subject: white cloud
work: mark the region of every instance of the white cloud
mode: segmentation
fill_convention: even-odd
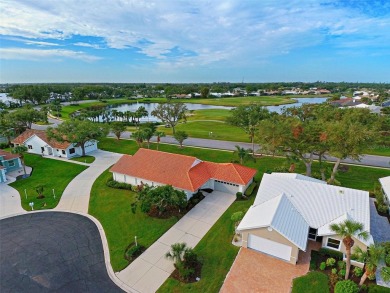
[[[81,42],[77,42],[72,45],[78,46],[91,48],[98,49],[102,49],[102,47],[100,45],[96,44],[87,43]]]
[[[60,49],[40,49],[18,48],[0,48],[0,59],[7,60],[30,60],[35,61],[46,60],[49,58],[55,60],[61,60],[64,58],[68,58],[80,60],[89,62],[94,61],[101,59],[100,57],[90,55],[83,53],[85,52]]]
[[[105,41],[108,48],[122,49],[135,48],[144,55],[154,58],[164,66],[174,66],[208,64],[215,62],[228,62],[248,63],[261,62],[271,56],[286,54],[298,48],[320,45],[328,38],[342,36],[347,38],[334,39],[329,43],[337,48],[366,45],[371,45],[373,40],[368,37],[374,33],[384,46],[390,46],[390,18],[383,17],[374,19],[357,10],[334,5],[321,6],[318,1],[307,0],[263,1],[222,0],[206,1],[182,1],[176,0],[159,1],[125,0],[109,1],[87,0],[83,1],[71,0],[54,1],[36,0],[22,0],[16,1],[2,0],[2,21],[0,25],[0,34],[41,40],[50,39],[64,40],[76,35],[98,37]],[[166,56],[175,47],[194,52],[196,56]],[[78,42],[73,45],[86,47],[99,48],[100,44]]]

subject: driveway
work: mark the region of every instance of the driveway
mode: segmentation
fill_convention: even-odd
[[[297,265],[293,265],[278,259],[250,249],[245,248],[241,248],[230,270],[219,293],[229,293],[233,292],[237,293],[258,292],[281,293],[287,293],[291,291],[292,281],[295,278],[304,275],[308,272],[309,268],[311,249],[319,249],[320,244],[309,241],[308,252],[300,251]]]
[[[0,218],[7,217],[13,215],[21,214],[26,212],[21,206],[21,201],[19,193],[17,190],[4,183],[0,183]]]
[[[69,213],[55,212],[40,212],[3,219],[0,223],[0,292],[123,292],[110,278],[106,269],[101,238],[97,227],[91,220],[83,216]]]
[[[375,243],[385,242],[386,241],[390,241],[390,226],[389,222],[386,217],[381,216],[378,214],[374,203],[376,201],[372,198],[370,198],[370,231]]]
[[[91,189],[93,184],[98,177],[109,167],[118,161],[122,155],[117,153],[108,152],[106,151],[98,150],[88,154],[95,157],[95,161],[91,164],[89,168],[85,170],[77,176],[70,182],[66,188],[63,193],[60,201],[58,205],[54,210],[62,211],[79,212],[84,213],[88,213],[88,209]]]
[[[180,242],[184,242],[190,247],[195,247],[198,243],[220,217],[235,200],[235,195],[215,191],[208,195],[198,204],[152,245],[139,257],[126,268],[117,274],[117,277],[128,286],[139,292],[155,292],[161,286],[174,270],[173,262],[165,258],[165,254],[169,251],[172,244]]]

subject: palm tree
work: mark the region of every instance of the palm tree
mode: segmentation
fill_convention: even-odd
[[[140,123],[140,118],[145,117],[146,117],[150,114],[148,112],[144,106],[140,106],[135,112],[135,116],[137,119],[138,128]]]
[[[165,137],[166,136],[164,132],[158,131],[157,130],[154,134],[156,137],[157,135],[157,150],[159,150],[159,145],[161,138],[161,137]]]
[[[236,146],[236,152],[235,150],[234,154],[238,155],[238,156],[240,160],[240,164],[243,164],[243,162],[250,158],[254,158],[251,155],[251,151],[253,151],[249,149],[245,149],[237,145]]]
[[[354,241],[352,237],[358,237],[367,240],[369,236],[368,232],[364,230],[364,224],[351,220],[346,220],[338,224],[330,224],[330,230],[341,236],[346,249],[346,269],[345,280],[349,279],[349,275],[351,263],[351,249],[354,245]]]
[[[365,271],[362,277],[361,278],[359,285],[362,286],[369,275],[375,274],[377,267],[380,261],[384,256],[385,251],[383,246],[379,245],[375,245],[373,244],[371,245],[370,245],[367,251],[363,251],[360,247],[357,247],[354,254],[355,255],[357,256],[358,260],[365,263]]]
[[[185,253],[188,248],[186,244],[187,243],[176,243],[171,245],[171,251],[167,252],[165,256],[166,258],[174,261],[176,267],[180,266],[183,262]]]
[[[24,172],[24,175],[26,175],[26,171],[24,159],[24,155],[27,151],[28,150],[26,146],[22,145],[18,145],[12,149],[12,153],[17,154],[21,157],[20,158],[23,168]]]
[[[143,143],[145,139],[145,133],[142,131],[136,131],[131,134],[131,137],[135,139],[138,146],[141,147],[143,146]]]

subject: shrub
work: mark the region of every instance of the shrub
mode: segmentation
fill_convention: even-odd
[[[320,270],[325,270],[326,266],[326,263],[325,262],[321,262],[320,266]]]
[[[312,250],[311,253],[310,266],[310,270],[316,270],[317,268],[317,264],[319,257],[320,256],[318,251]]]
[[[388,209],[387,205],[385,204],[378,204],[378,211],[382,213],[387,213]]]
[[[245,192],[245,196],[251,196],[253,192],[256,187],[257,183],[256,182],[252,182],[246,190]]]
[[[330,274],[329,279],[330,284],[333,289],[335,285],[339,280],[339,278],[337,274],[337,269],[333,268],[335,269],[332,269],[332,274]]]
[[[387,254],[385,258],[385,262],[389,267],[390,265],[390,254]]]
[[[376,279],[376,275],[373,271],[373,273],[368,274],[368,279],[371,280],[371,281]]]
[[[332,268],[331,273],[335,275],[337,274],[337,269],[336,268]]]
[[[342,260],[343,256],[343,254],[341,252],[325,248],[320,248],[319,252],[321,256],[334,258],[336,260]]]
[[[353,273],[356,277],[360,277],[362,276],[364,271],[363,270],[362,268],[356,267],[355,267],[353,271]]]
[[[381,276],[385,282],[389,282],[390,280],[390,267],[383,267],[381,270]]]
[[[361,284],[360,291],[361,292],[364,293],[362,292],[367,292],[368,289],[367,285],[363,284],[362,286]]]
[[[8,144],[6,143],[0,143],[0,149],[4,149],[8,147]]]
[[[340,277],[345,277],[346,271],[346,269],[340,269],[340,272],[339,270],[338,274]]]
[[[136,257],[142,252],[143,246],[139,245],[139,243],[136,247],[135,243],[131,243],[127,249],[126,248],[125,254],[125,258],[129,261],[131,261]]]
[[[346,263],[343,261],[338,261],[337,263],[337,267],[340,269],[344,269],[346,267]]]
[[[350,280],[344,280],[346,281],[341,281],[337,282],[337,283],[334,290],[335,293],[358,293],[359,291],[359,287],[357,284]]]
[[[236,200],[240,200],[244,197],[242,197],[242,192],[237,192],[236,195]]]
[[[336,261],[334,258],[328,258],[326,261],[326,266],[330,266],[333,267],[335,265]]]

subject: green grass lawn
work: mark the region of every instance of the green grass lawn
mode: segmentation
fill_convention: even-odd
[[[31,210],[29,203],[34,201],[34,210],[49,209],[56,207],[61,197],[64,190],[71,180],[88,167],[84,166],[57,160],[43,158],[39,155],[25,154],[25,161],[26,165],[32,167],[33,169],[32,175],[28,178],[11,183],[10,185],[19,191],[22,202],[22,207],[26,210]],[[37,194],[34,188],[38,185],[44,185],[44,192],[45,198],[41,199],[37,199]],[[53,195],[53,188],[55,193],[56,197],[55,199]],[[25,188],[27,193],[27,200],[25,196]]]
[[[303,292],[308,293],[328,293],[329,291],[329,283],[328,285],[329,280],[328,276],[326,274],[319,272],[310,272],[306,275],[301,277],[299,277],[293,280],[293,284],[292,293],[299,293]]]
[[[90,164],[94,162],[95,161],[95,157],[87,155],[83,157],[76,157],[71,159],[72,161],[76,161]]]
[[[388,156],[389,158],[390,154],[390,149],[389,147],[381,146],[375,146],[375,147],[365,150],[365,154],[371,155]]]
[[[201,110],[194,110],[189,112],[188,114],[187,121],[212,120],[223,121],[224,121],[231,115],[230,110],[220,109],[205,109]]]
[[[180,123],[175,127],[176,131],[185,131],[191,137],[210,139],[223,140],[229,141],[250,142],[248,135],[240,128],[233,126],[223,122],[215,121],[190,121],[186,123]],[[160,125],[159,130],[164,132],[168,135],[172,135],[172,128],[166,128]]]
[[[173,100],[178,101],[185,103],[200,104],[210,105],[235,107],[239,105],[246,105],[254,103],[265,106],[276,105],[294,103],[296,102],[290,98],[292,97],[286,96],[262,96],[258,97],[254,96],[250,96],[246,97],[240,97],[218,98],[196,99],[191,99]]]
[[[163,219],[157,219],[150,217],[143,213],[138,208],[135,214],[132,213],[130,204],[135,201],[136,193],[126,190],[113,189],[106,186],[106,181],[110,178],[112,178],[112,174],[107,170],[96,180],[92,188],[88,212],[99,220],[105,231],[109,246],[111,263],[114,271],[119,271],[123,269],[128,265],[128,261],[124,257],[124,253],[127,246],[134,241],[134,237],[137,236],[137,242],[144,246],[148,247],[167,231],[171,226],[177,222],[177,218]]]

